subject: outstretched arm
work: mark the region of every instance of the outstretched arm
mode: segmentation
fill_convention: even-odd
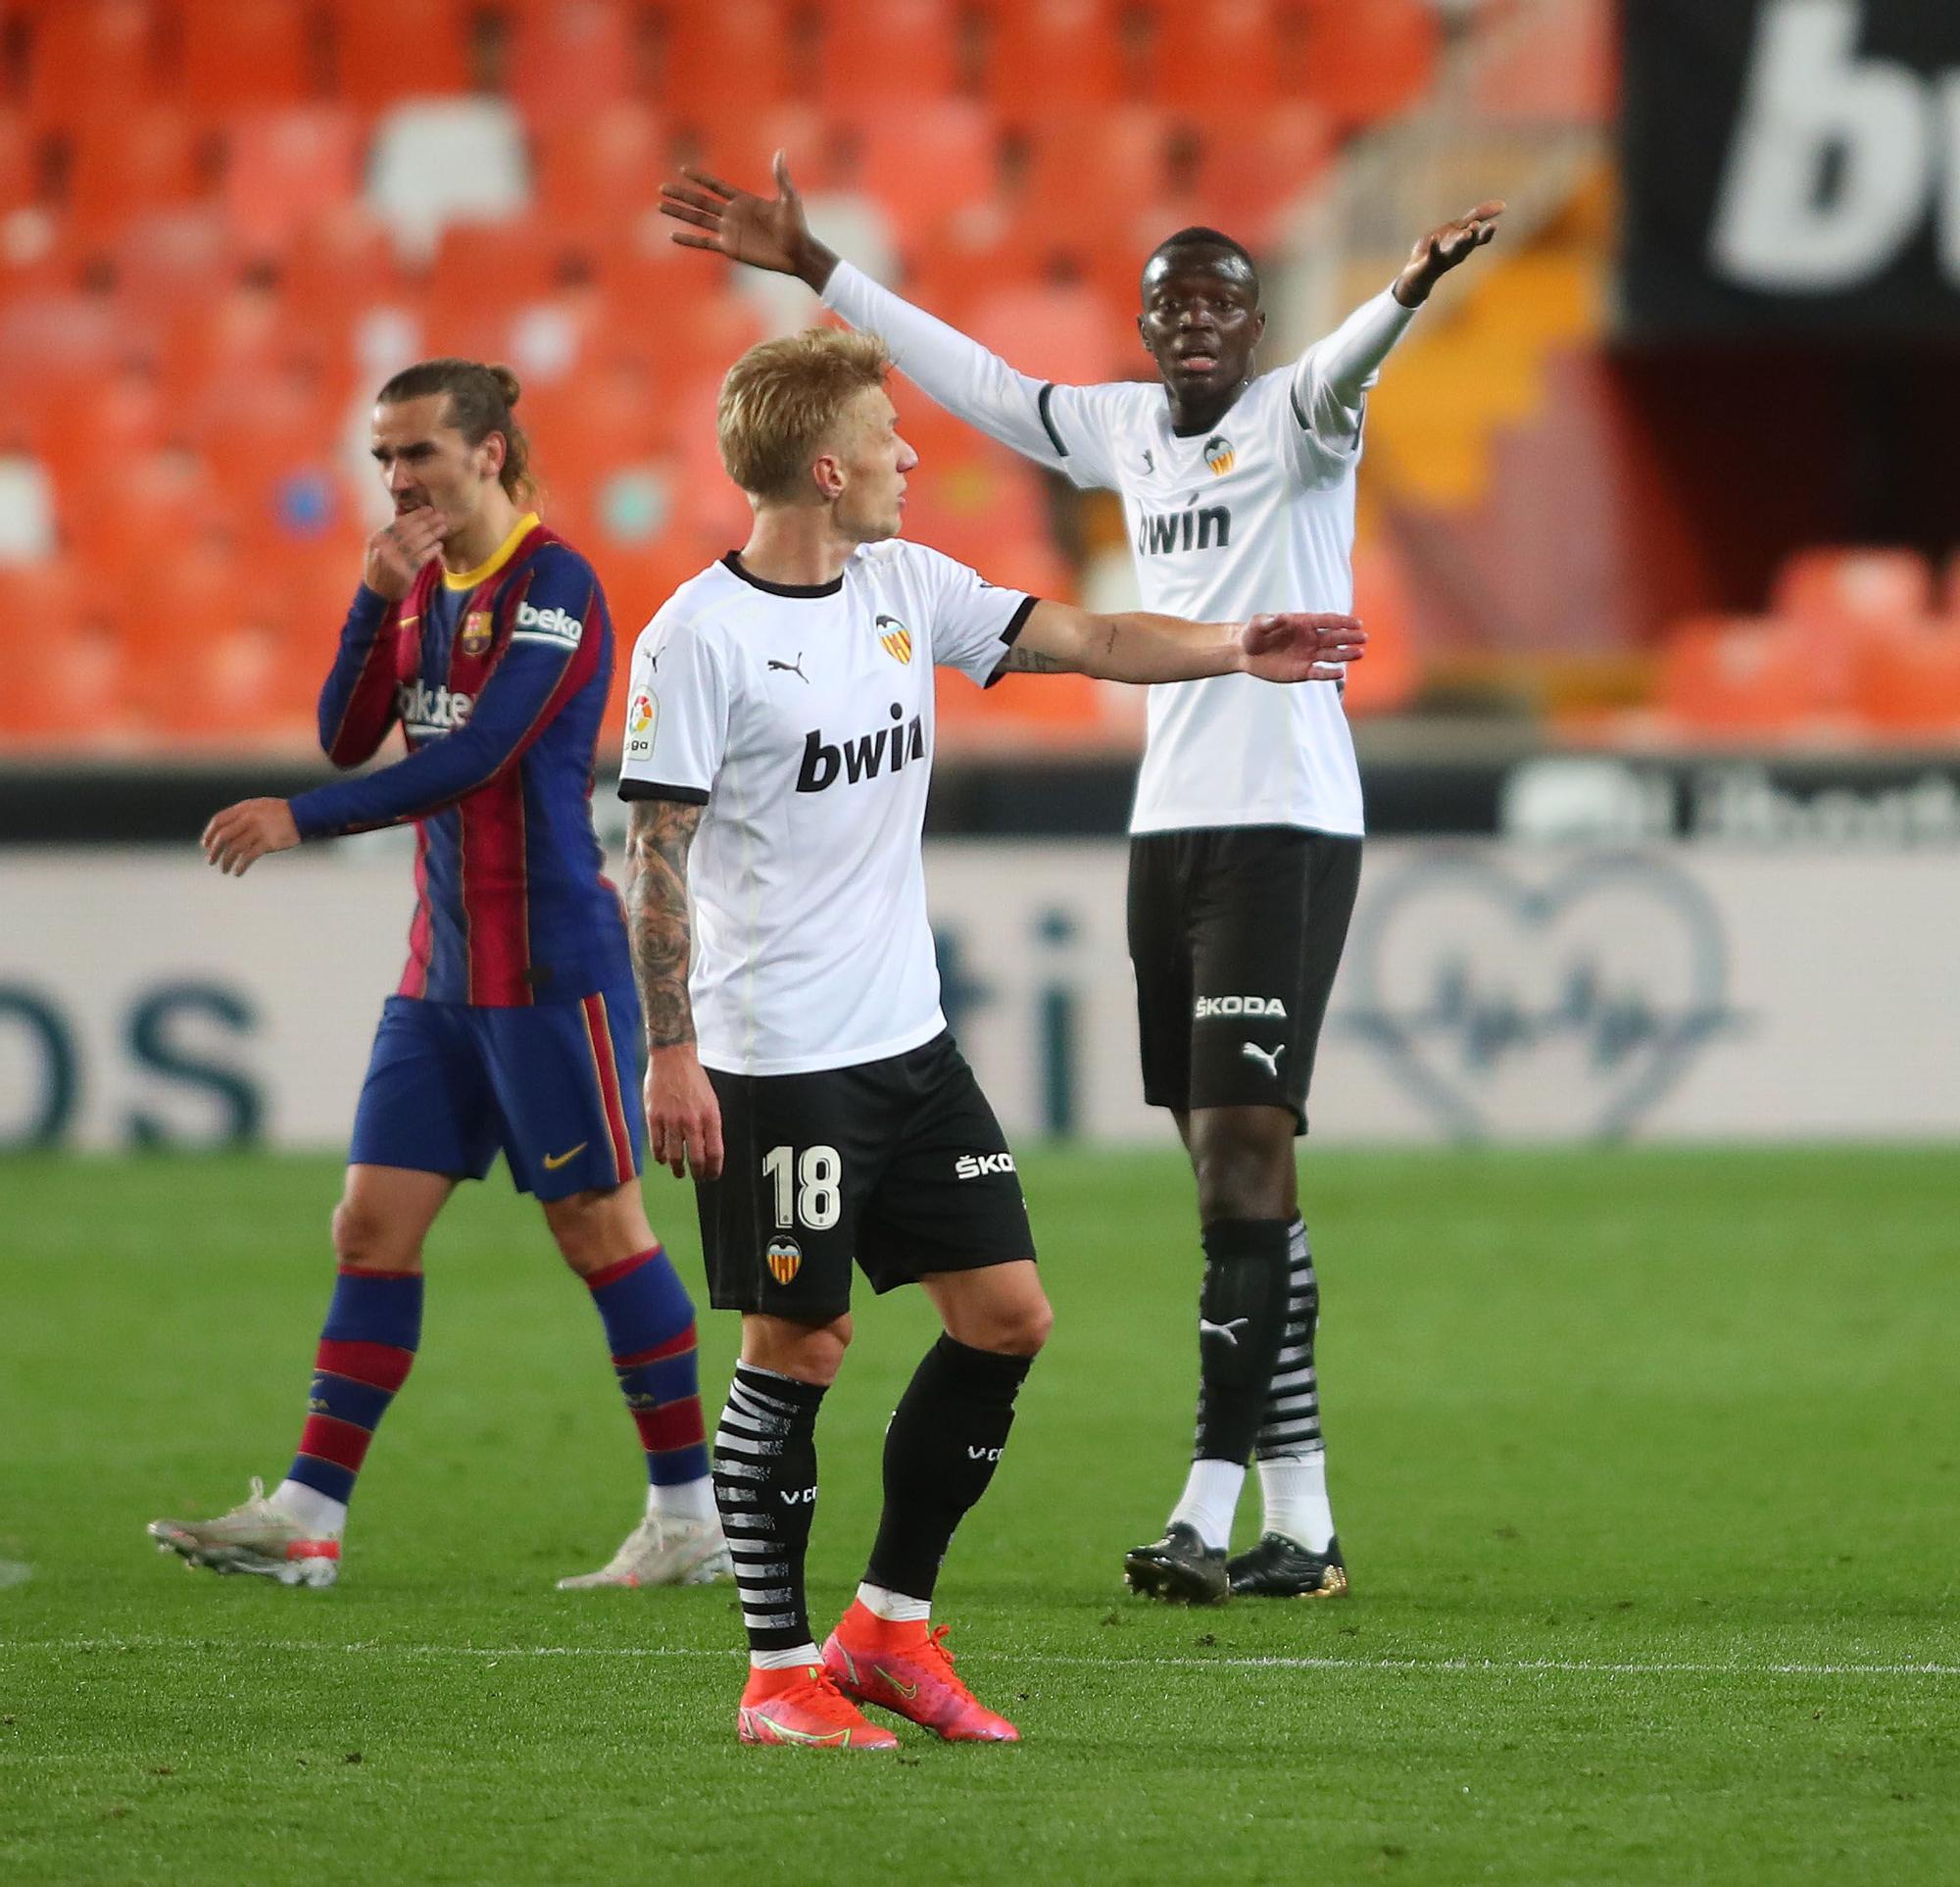
[[[1336,614],[1258,615],[1246,623],[1202,623],[1142,612],[1101,616],[1050,601],[1040,601],[1029,614],[1002,667],[1002,672],[1077,672],[1129,683],[1155,683],[1241,672],[1273,682],[1339,680],[1347,664],[1362,658],[1367,637],[1353,617]]]
[[[852,325],[884,338],[895,366],[939,405],[1004,444],[1052,469],[1068,471],[1069,449],[1052,409],[1056,389],[1017,372],[978,343],[868,279],[812,235],[782,153],[773,160],[777,196],[765,199],[693,168],[662,186],[662,213],[688,226],[672,234],[676,244],[720,254],[751,267],[799,276]]]
[[[691,951],[691,924],[687,887],[687,856],[701,817],[701,806],[668,799],[631,801],[627,838],[625,899],[634,970],[643,1005],[650,1056],[644,1093],[651,1158],[680,1177],[691,1168],[696,1178],[712,1179],[720,1173],[723,1154],[718,1102],[698,1058],[688,985]]]
[[[1328,438],[1351,437],[1358,428],[1362,401],[1387,357],[1439,278],[1491,241],[1505,206],[1501,200],[1489,200],[1456,219],[1425,233],[1413,246],[1410,259],[1389,289],[1358,308],[1339,328],[1307,350],[1294,371],[1295,407],[1311,429]]]

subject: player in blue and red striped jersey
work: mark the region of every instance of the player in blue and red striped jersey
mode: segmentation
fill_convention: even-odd
[[[406,972],[384,1009],[356,1115],[344,1195],[332,1222],[338,1268],[297,1456],[283,1483],[213,1521],[155,1521],[150,1535],[192,1564],[318,1586],[334,1582],[349,1500],[374,1429],[411,1366],[420,1337],[423,1237],[460,1179],[482,1178],[501,1150],[518,1189],[536,1195],[564,1259],[590,1288],[649,1464],[649,1511],[609,1565],[562,1586],[695,1583],[727,1575],[728,1561],[713,1504],[696,1381],[694,1309],[646,1219],[638,1182],[644,1127],[631,1088],[640,1061],[640,1015],[618,894],[607,879],[590,811],[594,760],[613,661],[612,626],[592,566],[538,520],[509,370],[437,359],[399,372],[377,394],[372,444],[396,516],[368,541],[364,575],[318,706],[321,747],[340,769],[368,761],[399,722],[409,751],[392,765],[285,799],[249,799],[216,814],[202,839],[208,859],[227,874],[304,841],[410,822],[416,828],[416,902]]]

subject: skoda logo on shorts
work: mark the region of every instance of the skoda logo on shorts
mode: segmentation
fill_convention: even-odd
[[[793,1238],[777,1237],[768,1244],[765,1256],[769,1271],[779,1285],[788,1286],[797,1275],[803,1262],[801,1247]]]

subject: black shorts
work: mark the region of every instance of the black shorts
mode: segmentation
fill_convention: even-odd
[[[1128,934],[1137,984],[1144,1088],[1148,1103],[1175,1110],[1264,1104],[1289,1107],[1300,1134],[1306,1130],[1306,1103],[1319,1035],[1357,892],[1362,841],[1291,827],[1263,826],[1198,829],[1138,835],[1132,839],[1128,891]]]
[[[697,1184],[697,1201],[712,1306],[822,1323],[849,1310],[854,1261],[879,1294],[926,1275],[1034,1258],[1032,1235],[1015,1165],[995,1115],[949,1032],[900,1056],[852,1067],[784,1075],[745,1076],[708,1070],[721,1108],[725,1155],[722,1178]]]

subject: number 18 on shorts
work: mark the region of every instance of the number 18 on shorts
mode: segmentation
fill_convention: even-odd
[[[720,1105],[726,1154],[722,1178],[696,1186],[710,1300],[715,1307],[823,1322],[848,1311],[855,1268],[880,1293],[924,1276],[1035,1257],[1015,1164],[992,1110],[948,1033],[916,1049],[870,1064],[792,1074],[749,1076],[709,1069]]]

